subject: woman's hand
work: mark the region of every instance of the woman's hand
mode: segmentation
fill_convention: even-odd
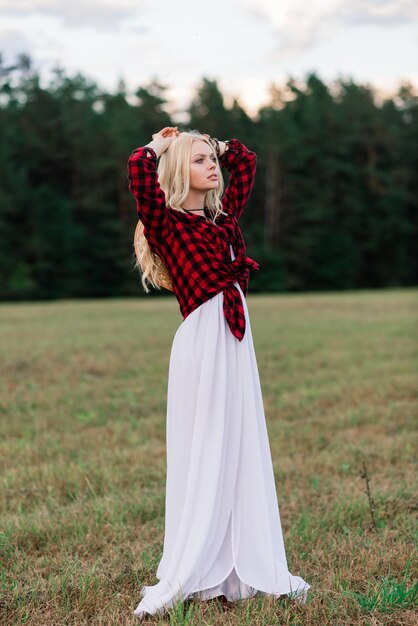
[[[156,153],[157,158],[162,154],[177,137],[179,133],[177,126],[175,127],[165,127],[160,131],[152,135],[152,141],[145,145],[147,147],[153,148]]]
[[[218,140],[219,146],[219,157],[221,157],[227,148],[227,144],[225,142]],[[207,138],[213,147],[215,148],[215,143],[212,139],[209,134],[205,133],[203,133],[203,136]]]
[[[153,134],[152,137],[153,140],[157,140],[176,137],[179,133],[177,125],[176,127],[166,127],[162,129],[162,130],[158,132]]]

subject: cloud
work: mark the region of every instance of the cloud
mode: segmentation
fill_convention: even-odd
[[[349,1],[341,2],[341,11],[342,21],[346,23],[385,25],[393,26],[402,23],[408,23],[409,21],[418,19],[418,3],[414,0],[370,0],[366,3],[359,0],[353,0]]]
[[[406,23],[418,19],[418,3],[414,0],[347,0],[312,0],[308,3],[304,0],[281,0],[281,2],[270,0],[242,0],[248,9],[259,19],[265,19],[278,38],[278,47],[275,56],[282,59],[294,57],[304,52],[319,42],[333,38],[336,32],[345,26],[368,24],[390,26],[402,23]]]
[[[6,28],[0,31],[0,46],[1,54],[5,57],[13,57],[14,59],[20,54],[30,52],[30,40],[19,30]]]
[[[0,0],[0,13],[10,16],[42,15],[59,18],[63,21],[64,25],[71,27],[92,26],[98,29],[113,29],[117,23],[136,15],[142,3],[141,0],[25,0]]]

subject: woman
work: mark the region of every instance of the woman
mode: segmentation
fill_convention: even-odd
[[[301,578],[288,573],[259,377],[246,299],[250,271],[259,269],[258,263],[246,255],[246,248],[238,222],[252,189],[257,155],[237,139],[222,142],[195,131],[179,133],[177,127],[167,127],[154,134],[150,143],[133,151],[128,163],[129,187],[135,198],[142,231],[138,253],[144,287],[149,283],[159,288],[158,267],[165,267],[170,289],[174,291],[184,319],[175,334],[170,354],[167,401],[167,472],[164,549],[156,574],[159,583],[141,588],[141,600],[133,613],[140,618],[146,614],[163,613],[178,601],[190,598],[207,599],[221,595],[232,601],[259,594],[289,595],[304,604],[310,585]],[[229,184],[223,195],[223,182],[220,165],[230,172]]]

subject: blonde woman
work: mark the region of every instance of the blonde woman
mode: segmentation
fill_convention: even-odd
[[[288,571],[258,370],[246,300],[250,271],[259,269],[258,263],[247,256],[239,221],[252,189],[256,167],[256,154],[237,139],[222,142],[196,131],[179,132],[177,127],[166,127],[152,136],[152,141],[134,150],[128,161],[129,187],[135,198],[139,224],[136,235],[136,250],[144,288],[164,286],[173,291],[178,301],[183,320],[174,336],[169,362],[166,423],[167,464],[164,547],[156,574],[159,583],[141,588],[141,600],[133,613],[140,618],[147,614],[164,613],[178,601],[195,598],[205,600],[218,596],[234,601],[260,594],[287,595],[304,604],[310,584]],[[221,166],[230,172],[229,183],[224,193]]]

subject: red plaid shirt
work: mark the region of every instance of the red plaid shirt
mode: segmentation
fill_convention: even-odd
[[[246,325],[243,305],[240,292],[233,284],[237,281],[246,297],[248,290],[250,269],[259,270],[259,264],[245,254],[246,248],[238,221],[244,209],[252,188],[256,166],[256,154],[237,139],[231,139],[228,143],[228,148],[219,159],[220,165],[226,168],[231,174],[228,185],[221,200],[223,209],[228,214],[218,216],[215,224],[204,216],[188,212],[183,213],[166,205],[165,194],[159,186],[157,168],[157,155],[151,147],[139,147],[133,151],[128,162],[129,188],[136,200],[137,213],[144,226],[144,234],[151,250],[159,256],[166,266],[171,278],[174,292],[184,319],[200,305],[223,290],[223,311],[230,330],[239,341],[243,339]],[[236,258],[231,260],[230,243]],[[205,215],[210,218],[210,211],[205,207]]]

